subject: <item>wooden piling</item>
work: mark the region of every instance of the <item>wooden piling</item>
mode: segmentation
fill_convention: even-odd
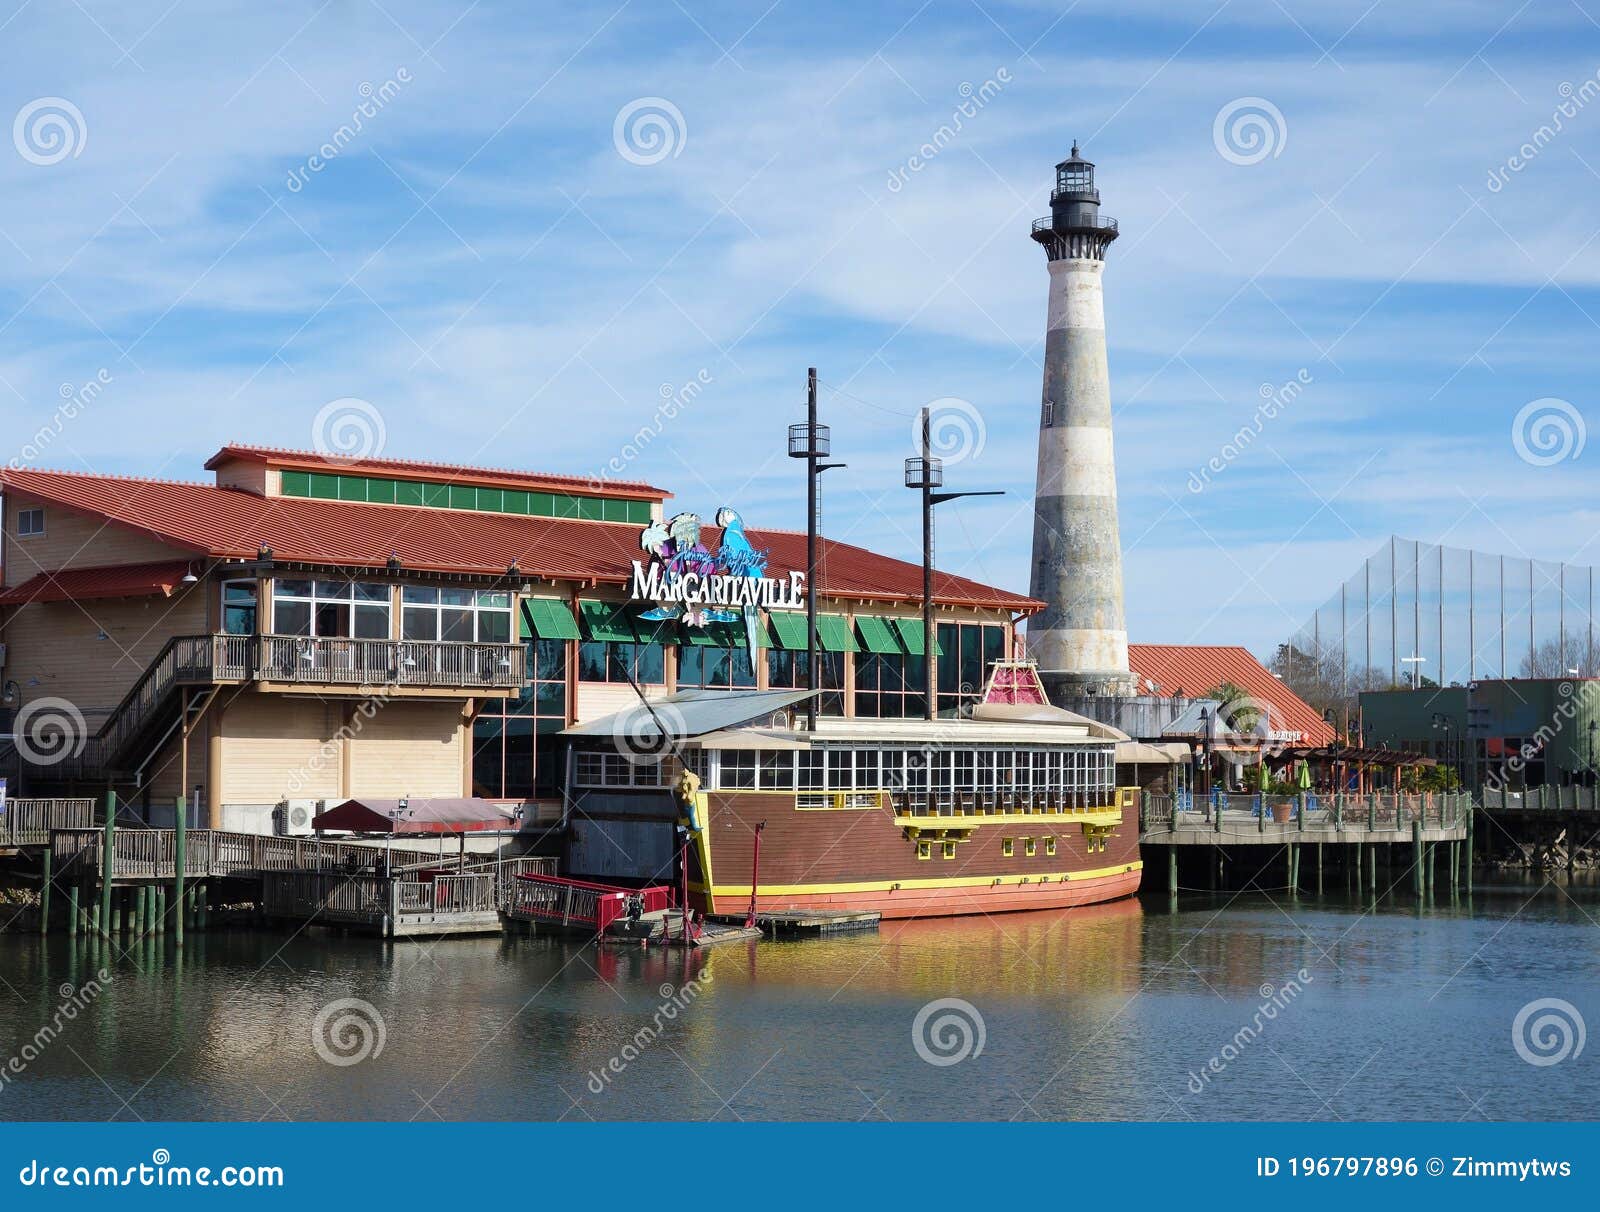
[[[1178,848],[1175,844],[1168,847],[1168,883],[1170,896],[1177,896],[1179,887],[1178,862]]]
[[[53,858],[52,849],[47,845],[42,854],[42,876],[40,900],[39,927],[39,934],[47,934],[50,914],[53,876]]]
[[[102,843],[103,848],[102,857],[99,914],[107,935],[111,934],[112,898],[116,871],[114,837],[117,803],[115,791],[108,788],[105,798],[105,818]]]
[[[196,887],[197,901],[197,929],[201,931],[207,930],[209,925],[209,885],[202,882]]]
[[[79,891],[78,886],[75,882],[68,885],[68,934],[75,937],[78,931],[79,923]]]
[[[1316,890],[1319,897],[1324,893],[1323,843],[1319,842],[1316,845]]]
[[[151,889],[154,901],[154,925],[153,932],[158,935],[165,933],[166,903],[166,889],[158,884]]]
[[[1473,863],[1475,820],[1475,807],[1469,803],[1467,814],[1467,826],[1465,835],[1464,874],[1463,885],[1466,892],[1470,894],[1472,890],[1473,880]]]
[[[1412,842],[1413,876],[1414,890],[1418,896],[1425,892],[1423,862],[1422,826],[1420,819],[1412,819]]]
[[[175,821],[174,840],[175,858],[172,900],[174,915],[173,927],[176,947],[182,948],[184,940],[186,900],[185,885],[186,851],[186,800],[184,795],[179,795],[175,801]]]

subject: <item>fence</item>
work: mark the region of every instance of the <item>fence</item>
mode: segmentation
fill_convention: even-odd
[[[52,830],[93,828],[95,805],[92,799],[11,799],[0,806],[0,847],[30,846],[48,844]]]
[[[546,875],[524,875],[514,880],[511,896],[504,909],[508,916],[519,919],[580,926],[598,933],[626,914],[628,897],[640,896],[643,913],[665,910],[670,903],[671,890],[664,886],[630,889]]]
[[[1415,821],[1427,828],[1466,828],[1474,803],[1469,793],[1379,794],[1290,795],[1218,793],[1209,797],[1183,793],[1172,795],[1145,794],[1141,804],[1141,831],[1150,833],[1208,826],[1220,832],[1224,822],[1239,823],[1253,822],[1258,832],[1299,831],[1341,832],[1348,829],[1407,831]]]

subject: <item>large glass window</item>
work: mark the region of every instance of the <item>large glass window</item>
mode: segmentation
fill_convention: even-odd
[[[223,631],[231,635],[254,635],[257,630],[258,608],[258,583],[253,580],[224,581],[221,586]]]
[[[941,622],[937,624],[939,645],[944,655],[937,660],[938,715],[947,717],[957,715],[962,706],[976,701],[983,693],[992,665],[1005,656],[1005,628],[1003,624]]]
[[[819,713],[828,716],[842,716],[844,712],[844,654],[839,652],[818,651],[819,688],[824,692],[819,695]],[[773,689],[803,689],[807,686],[808,652],[775,648],[768,651],[768,686]]]
[[[704,646],[684,642],[678,649],[677,683],[681,687],[699,687],[719,689],[753,689],[757,685],[756,673],[748,648],[740,646]]]
[[[511,594],[503,591],[477,591],[464,589],[406,586],[402,592],[402,637],[407,640],[494,643],[509,643],[511,636]]]
[[[286,635],[370,639],[390,639],[391,588],[384,584],[338,581],[279,579],[273,583],[273,634]]]
[[[876,654],[863,652],[857,654],[855,660],[855,714],[860,717],[881,718],[918,718],[924,715],[926,666],[925,657],[905,654]]]
[[[519,799],[559,797],[562,789],[565,743],[558,734],[566,725],[567,644],[564,640],[531,639],[525,643],[528,680],[514,699],[489,701],[474,723],[473,794],[490,798]]]

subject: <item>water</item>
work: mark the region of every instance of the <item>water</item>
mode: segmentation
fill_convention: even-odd
[[[1513,1045],[1512,1022],[1528,1002],[1557,997],[1600,1023],[1600,897],[1593,886],[1510,881],[1479,888],[1469,902],[1276,900],[1261,896],[1187,896],[1174,914],[1163,897],[1067,913],[887,924],[881,933],[816,942],[731,944],[700,955],[581,946],[547,939],[452,940],[391,946],[310,931],[293,938],[243,932],[195,937],[179,959],[167,941],[121,953],[94,942],[0,934],[0,1070],[59,1012],[65,984],[80,990],[102,965],[112,978],[27,1064],[0,1087],[0,1119],[876,1119],[1590,1119],[1600,1084],[1597,1045],[1554,1065],[1530,1065]],[[348,1066],[323,1060],[312,1037],[319,1010],[350,997],[369,1003],[382,1019],[382,1050]],[[981,1019],[982,1050],[954,1064],[932,1065],[919,1054],[912,1025],[930,1001],[963,998]],[[958,1053],[964,1037],[941,1033]]]

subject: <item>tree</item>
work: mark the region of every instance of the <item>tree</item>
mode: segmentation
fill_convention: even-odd
[[[1525,678],[1559,678],[1571,676],[1586,677],[1600,676],[1600,645],[1592,644],[1586,634],[1547,641],[1539,645],[1520,661],[1518,676]]]

